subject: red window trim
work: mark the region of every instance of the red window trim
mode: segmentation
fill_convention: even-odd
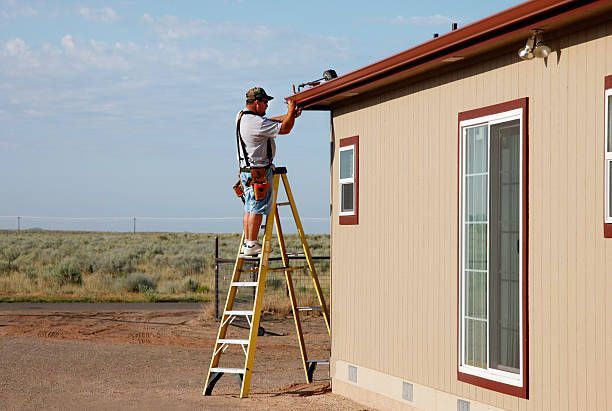
[[[528,240],[529,236],[528,225],[528,192],[528,166],[529,162],[528,153],[528,128],[529,122],[528,97],[515,100],[459,113],[458,118],[458,178],[461,178],[460,162],[461,158],[461,137],[460,122],[466,120],[521,108],[523,112],[523,193],[522,209],[523,213],[522,272],[522,292],[523,296],[522,307],[523,341],[523,386],[519,387],[460,372],[458,360],[457,365],[457,380],[505,394],[527,399],[528,395],[529,364],[528,313]],[[460,307],[461,295],[460,291],[461,283],[461,273],[460,260],[458,260],[457,330],[458,354],[458,359],[461,359]],[[461,193],[458,192],[457,216],[458,220],[461,212]],[[460,235],[458,231],[457,243],[460,244]]]
[[[339,215],[339,225],[358,225],[359,203],[359,136],[349,137],[340,139],[339,143],[339,147],[344,147],[353,145],[355,146],[354,153],[354,193],[355,197],[354,208],[354,215]]]
[[[612,223],[606,223],[606,219],[607,211],[605,206],[606,200],[606,196],[608,188],[605,185],[606,183],[605,178],[606,168],[605,151],[604,152],[604,191],[604,228],[604,238],[612,238]],[[612,89],[612,75],[610,75],[605,77],[604,82],[604,99],[605,97],[605,92],[610,89]],[[608,114],[605,110],[606,105],[604,100],[604,122],[608,122]],[[608,137],[604,135],[604,149],[607,150],[606,143],[607,143],[606,138]],[[607,132],[612,133],[612,129]],[[605,125],[604,128],[605,131]]]

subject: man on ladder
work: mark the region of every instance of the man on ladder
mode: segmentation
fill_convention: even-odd
[[[241,387],[240,398],[248,397],[249,393],[267,273],[272,272],[284,272],[295,324],[306,381],[311,383],[317,364],[329,364],[329,359],[313,360],[308,357],[303,335],[299,312],[320,310],[329,334],[331,329],[328,311],[312,257],[287,177],[286,167],[274,168],[272,161],[274,154],[274,139],[276,135],[289,133],[300,112],[292,100],[288,100],[288,111],[286,115],[270,119],[264,117],[268,101],[272,99],[262,88],[255,87],[247,92],[247,108],[238,113],[236,124],[236,134],[238,154],[241,169],[240,181],[233,187],[245,203],[243,243],[239,248],[205,384],[204,395],[211,395],[214,386],[224,374],[232,374],[238,377]],[[306,266],[291,266],[283,235],[278,207],[289,205],[301,243]],[[307,271],[318,299],[319,306],[299,306],[292,278],[293,271]],[[244,362],[238,368],[220,364],[222,354],[232,346],[241,347],[244,354]],[[275,226],[282,267],[270,267],[271,240]],[[238,290],[254,290],[252,307],[245,309],[235,305]],[[238,318],[244,318],[248,324],[248,339],[229,330],[229,326]],[[257,242],[259,229],[264,215],[267,215],[263,240],[263,245]],[[278,188],[282,184],[288,201],[278,202]],[[256,281],[246,281],[241,276],[248,273],[256,274]],[[243,192],[242,185],[247,188]],[[231,357],[230,362],[236,363]]]
[[[242,186],[245,213],[243,218],[244,242],[242,250],[244,255],[254,256],[260,253],[262,248],[258,240],[258,235],[263,216],[269,214],[272,200],[270,187],[272,183],[274,165],[273,160],[275,153],[275,139],[278,134],[287,134],[292,130],[295,120],[301,113],[301,109],[297,108],[293,100],[289,100],[287,113],[281,116],[270,118],[265,117],[269,101],[273,99],[260,87],[253,87],[246,92],[246,108],[239,112],[236,119],[236,132],[238,156],[240,171],[240,182]]]

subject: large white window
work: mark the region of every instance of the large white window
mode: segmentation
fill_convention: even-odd
[[[460,121],[460,198],[461,202],[460,225],[460,339],[459,372],[499,383],[517,387],[524,387],[525,369],[523,362],[524,341],[523,312],[524,307],[523,282],[523,218],[523,171],[524,147],[523,134],[524,110],[520,108]]]
[[[606,115],[605,128],[605,188],[605,222],[609,224],[612,223],[612,89],[607,89],[605,93],[605,111]]]
[[[340,189],[340,215],[351,215],[355,214],[355,145],[352,145],[339,148],[340,158],[339,183]]]

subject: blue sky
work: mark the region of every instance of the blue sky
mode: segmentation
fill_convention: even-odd
[[[236,176],[234,116],[244,103],[244,91],[257,84],[277,98],[270,104],[268,115],[283,114],[285,107],[282,98],[291,94],[291,85],[319,78],[323,70],[332,68],[343,74],[429,40],[434,32],[446,33],[454,21],[464,25],[520,3],[516,1],[458,1],[416,2],[381,0],[374,2],[297,2],[234,0],[157,2],[143,1],[34,1],[0,0],[0,216],[77,217],[197,217],[203,220],[139,220],[138,229],[219,232],[240,232],[241,204],[230,190]],[[327,232],[329,209],[329,113],[304,113],[290,135],[278,137],[277,165],[286,165],[301,215],[309,232]],[[121,220],[22,219],[22,227],[130,230],[132,224]],[[15,218],[0,218],[0,228],[15,228]]]

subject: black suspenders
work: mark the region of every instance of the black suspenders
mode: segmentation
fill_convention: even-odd
[[[244,114],[250,114],[258,116],[258,114],[254,112],[249,110],[245,110],[240,112],[237,123],[236,130],[237,148],[239,160],[239,168],[240,166],[240,160],[245,160],[246,167],[250,167],[250,163],[247,152],[245,143],[240,133],[240,125],[241,119]],[[268,167],[272,162],[272,149],[270,140],[268,137],[267,142],[267,149]],[[243,158],[240,154],[241,149],[242,147]]]

